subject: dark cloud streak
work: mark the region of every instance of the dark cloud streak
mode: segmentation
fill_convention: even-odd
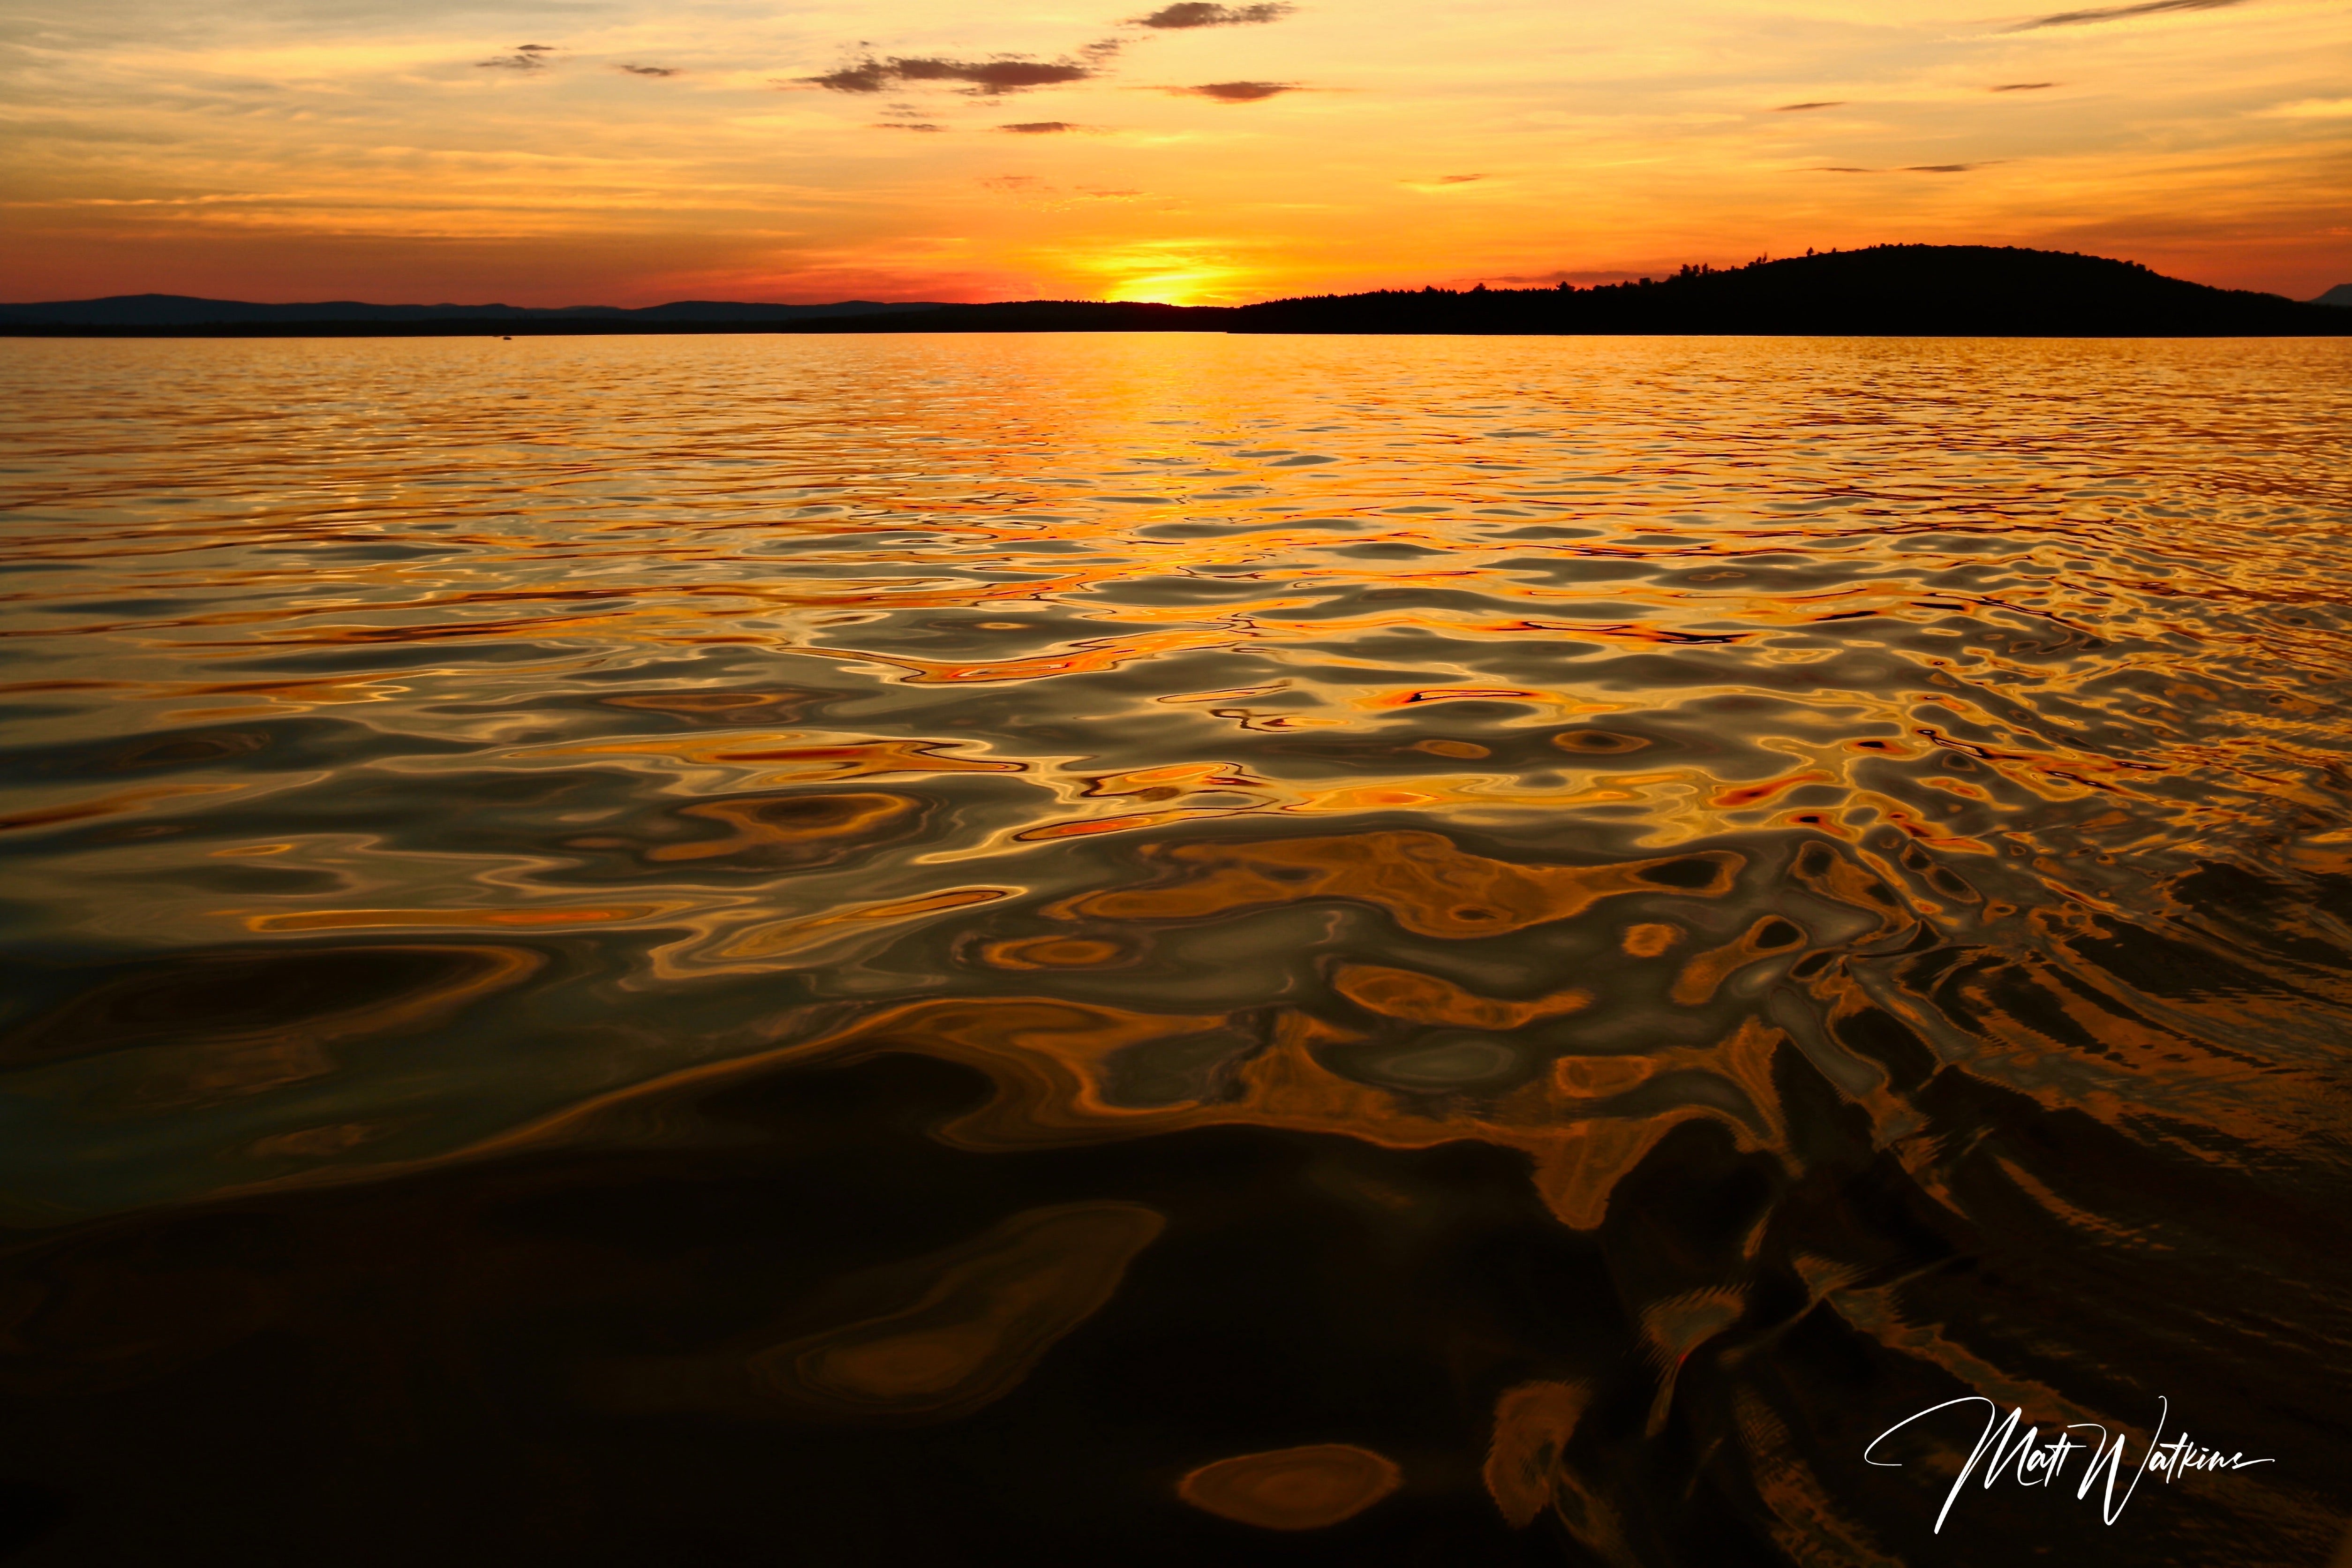
[[[1259,81],[1230,81],[1189,87],[1171,88],[1166,90],[1180,95],[1204,97],[1219,102],[1240,103],[1259,101],[1290,91],[1300,90],[1297,84]]]
[[[516,47],[512,53],[476,62],[477,68],[499,68],[529,71],[543,69],[547,63],[546,57],[555,52],[554,47],[537,44],[527,44]]]
[[[1074,132],[1080,128],[1070,122],[1056,121],[1009,123],[997,127],[1002,131],[1024,135],[1065,133]]]
[[[1272,23],[1292,13],[1296,6],[1277,1],[1234,6],[1210,3],[1206,0],[1181,0],[1135,20],[1135,25],[1155,29],[1184,29]]]
[[[2243,4],[2246,0],[2143,0],[2139,4],[2073,11],[2046,16],[2004,29],[2011,33],[2051,27],[2086,25],[2153,14],[2212,10]]]
[[[1791,112],[1823,109],[1843,106],[1845,100],[1818,100],[1792,103],[1777,106],[1773,112]]]
[[[1988,90],[1997,93],[2034,90],[2053,88],[2061,84],[2050,81],[2026,82],[1996,85]]]
[[[993,96],[1089,79],[1098,74],[1094,67],[1070,61],[1041,62],[1008,57],[975,62],[937,58],[891,58],[885,59],[867,58],[832,72],[800,80],[828,90],[856,93],[877,93],[903,82],[961,82],[972,84],[969,90],[979,96]]]
[[[642,77],[658,79],[671,78],[683,74],[678,68],[635,64],[618,64],[614,68],[623,72]]]

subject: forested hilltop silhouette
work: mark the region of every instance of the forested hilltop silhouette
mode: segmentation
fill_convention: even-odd
[[[1690,266],[1667,278],[1577,289],[1391,291],[1267,302],[1237,310],[1227,330],[1274,331],[2041,335],[2069,336],[2341,334],[2352,330],[2340,311],[2270,294],[2217,289],[2162,276],[2139,264],[2075,254],[2007,247],[1894,245],[1766,260],[1726,269]]]
[[[1893,245],[1758,261],[1732,268],[1689,265],[1669,277],[1587,287],[1421,289],[1281,300],[1238,307],[1182,307],[1154,303],[1034,300],[968,305],[788,306],[695,302],[629,311],[593,307],[523,313],[508,307],[478,307],[267,306],[148,296],[46,305],[0,306],[0,334],[56,336],[573,335],[587,333],[1154,331],[1311,333],[1948,335],[1958,336],[2242,336],[2352,334],[2352,310],[2270,294],[2217,289],[2160,275],[2140,264],[2070,253],[1973,246]]]

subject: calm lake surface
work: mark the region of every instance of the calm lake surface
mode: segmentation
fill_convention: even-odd
[[[0,1538],[30,1563],[2326,1563],[2344,1528],[2352,1435],[2352,343],[1258,338],[1174,335],[0,343]],[[1984,1416],[1963,1405],[1871,1440],[1915,1412],[1969,1395],[2130,1435],[2120,1498],[2155,1429],[2272,1464],[2147,1478],[2111,1526],[2075,1485],[1969,1487],[1933,1528]]]

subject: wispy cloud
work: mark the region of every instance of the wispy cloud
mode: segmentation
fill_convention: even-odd
[[[2246,0],[2142,0],[2138,4],[2065,12],[2042,16],[2006,28],[2009,33],[2059,26],[2086,25],[2163,13],[2205,11],[2243,4]]]
[[[2281,104],[2258,111],[2262,118],[2294,119],[2326,119],[2352,117],[2352,98],[2303,100]]]
[[[1029,135],[1066,133],[1077,131],[1080,127],[1071,122],[1057,121],[1009,123],[999,126],[999,130],[1018,134]]]
[[[867,58],[817,77],[800,79],[803,82],[830,90],[853,93],[876,93],[908,82],[961,82],[972,84],[966,89],[979,96],[993,96],[1089,79],[1097,74],[1096,67],[1069,60],[1045,62],[1003,55],[984,61],[965,61],[932,57]]]
[[[1205,0],[1181,0],[1144,16],[1133,19],[1137,25],[1154,29],[1183,29],[1270,23],[1292,13],[1296,6],[1283,3],[1264,3],[1233,6],[1209,3]]]
[[[2052,81],[2000,84],[1992,87],[1989,90],[1997,93],[2039,90],[2056,87],[2061,84]]]
[[[1397,183],[1408,189],[1426,194],[1454,190],[1487,181],[1488,176],[1482,173],[1444,174],[1433,177],[1408,178],[1401,180]]]
[[[511,53],[476,62],[478,68],[497,68],[530,71],[546,68],[548,57],[555,52],[554,47],[537,44],[525,44],[516,47]]]
[[[677,68],[637,64],[618,64],[614,68],[620,71],[642,77],[660,79],[673,78],[683,73]]]
[[[938,123],[908,121],[887,121],[875,122],[871,128],[921,132],[943,132],[948,128]]]
[[[1260,101],[1289,91],[1301,90],[1297,84],[1263,81],[1230,81],[1187,87],[1175,87],[1165,89],[1179,95],[1202,97],[1226,103],[1240,103]]]
[[[835,91],[860,93],[880,92],[895,85],[898,79],[888,63],[868,59],[815,77],[798,79],[800,84],[812,85]]]
[[[1046,213],[1065,211],[1076,204],[1131,201],[1149,195],[1139,188],[1082,184],[1072,187],[1058,186],[1034,174],[1007,174],[982,178],[976,183],[983,189],[1017,202],[1031,210]]]
[[[1964,173],[1990,166],[2003,160],[1881,168],[1843,165],[1814,166],[1810,172],[1853,173],[1861,174],[1915,173],[1948,174]]]
[[[1774,112],[1792,112],[1817,110],[1843,106],[1845,100],[1814,100],[1776,106]]]

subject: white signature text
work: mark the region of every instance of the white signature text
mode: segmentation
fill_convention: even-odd
[[[2168,1442],[2161,1438],[2169,1402],[2159,1395],[2159,1419],[2142,1458],[2117,1499],[2117,1478],[2126,1462],[2127,1433],[2118,1430],[2111,1437],[2104,1426],[2091,1422],[2068,1423],[2045,1442],[2038,1426],[2026,1426],[2021,1435],[2021,1407],[2014,1407],[2003,1421],[1993,1400],[1979,1395],[1953,1399],[1916,1413],[1880,1434],[1864,1452],[1866,1463],[1897,1468],[1897,1461],[1880,1461],[1872,1457],[1879,1444],[1913,1423],[1958,1406],[1982,1405],[1983,1424],[1974,1447],[1952,1484],[1936,1520],[1935,1532],[1939,1533],[1958,1498],[1973,1477],[1986,1491],[2006,1478],[2022,1486],[2054,1488],[2074,1456],[2083,1456],[2083,1468],[2074,1489],[2077,1500],[2086,1500],[2104,1482],[2100,1503],[2104,1523],[2113,1526],[2147,1473],[2160,1472],[2168,1484],[2188,1471],[2242,1469],[2275,1461],[2200,1447],[2184,1432]],[[2080,1441],[2068,1435],[2077,1431],[2096,1434]]]

